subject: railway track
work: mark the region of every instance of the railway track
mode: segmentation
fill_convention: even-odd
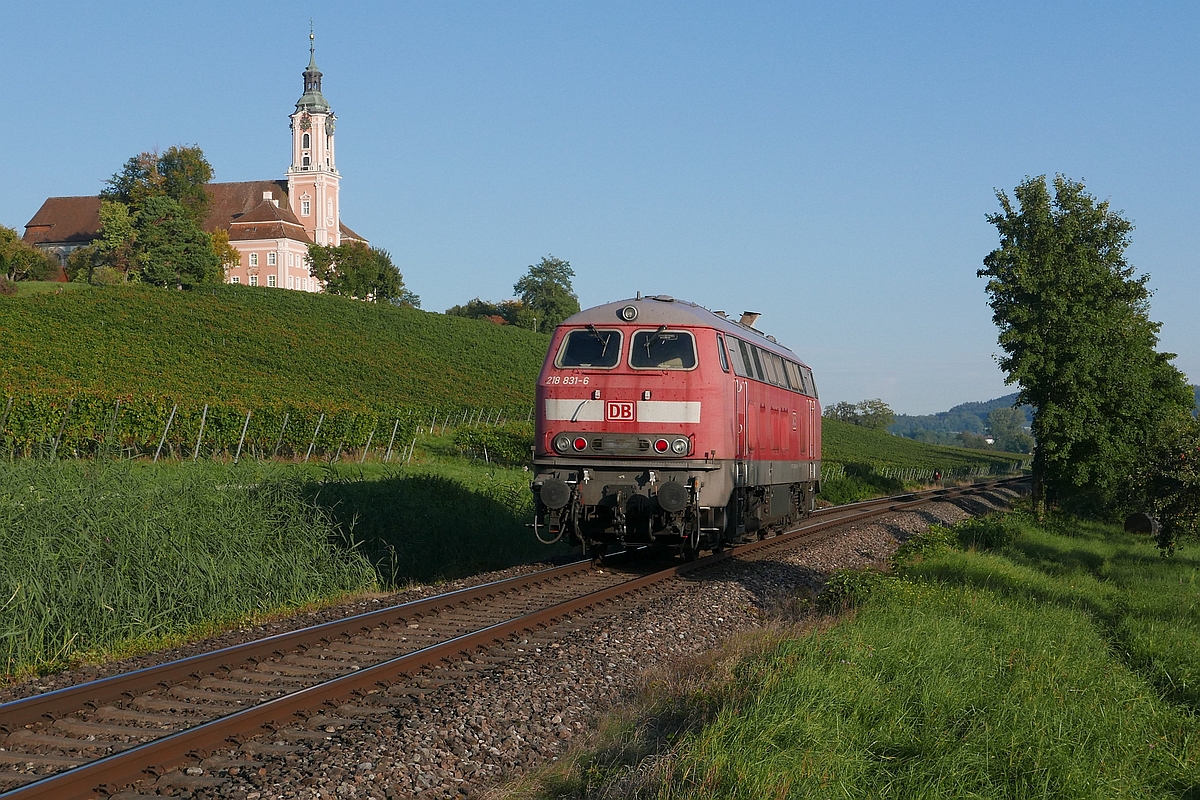
[[[0,799],[109,797],[140,781],[152,780],[231,747],[245,754],[287,752],[366,715],[388,713],[459,677],[451,669],[433,669],[465,654],[468,662],[506,661],[505,647],[548,645],[565,619],[626,597],[666,591],[671,580],[735,559],[768,558],[771,550],[812,538],[841,525],[1009,484],[1012,480],[935,490],[820,510],[790,532],[689,563],[675,563],[654,572],[649,564],[621,564],[619,559],[599,570],[586,561],[441,595],[23,699],[0,705]],[[181,788],[201,789],[219,778],[180,773]],[[270,733],[271,743],[257,740]]]

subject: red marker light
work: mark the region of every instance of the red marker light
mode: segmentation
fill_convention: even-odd
[[[583,437],[576,437],[573,443],[574,447],[577,451],[581,451],[587,449],[587,440]]]
[[[655,450],[659,453],[665,453],[668,449],[669,445],[666,439],[659,439],[655,441],[654,446]]]

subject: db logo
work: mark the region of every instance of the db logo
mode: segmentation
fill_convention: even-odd
[[[606,402],[606,420],[611,421],[635,421],[634,403],[630,402]]]

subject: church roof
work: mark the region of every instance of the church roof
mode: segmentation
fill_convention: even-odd
[[[24,241],[30,244],[87,244],[98,236],[101,224],[99,216],[100,200],[98,196],[82,197],[49,197],[26,226]]]
[[[354,232],[343,223],[339,223],[341,238],[343,241],[349,239],[366,243],[368,240]]]
[[[309,243],[313,241],[290,208],[277,206],[271,199],[263,199],[257,207],[233,220],[228,226],[230,241],[238,241],[285,238]]]
[[[290,205],[287,190],[287,180],[265,180],[206,184],[205,190],[209,197],[209,207],[203,225],[206,232],[211,232],[220,228],[226,228],[233,222],[256,209],[266,201],[274,200],[279,202],[280,206],[286,208]]]
[[[286,238],[310,243],[312,239],[291,209],[286,180],[207,183],[205,190],[209,197],[209,206],[202,226],[207,233],[228,228],[231,241]],[[99,215],[100,197],[90,196],[48,198],[26,226],[24,241],[34,245],[65,244],[87,244],[99,236],[101,225]],[[341,224],[341,237],[364,241],[368,240]]]

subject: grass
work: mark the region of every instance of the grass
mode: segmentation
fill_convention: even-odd
[[[934,528],[921,547],[911,547],[893,576],[851,576],[839,581],[842,617],[778,623],[697,676],[667,679],[673,691],[649,691],[639,705],[614,717],[600,742],[513,791],[515,795],[544,797],[899,798],[1200,798],[1200,724],[1196,678],[1200,660],[1198,615],[1200,548],[1192,544],[1172,560],[1160,559],[1153,544],[1106,526],[1057,519],[1045,527],[1017,517],[973,523],[951,533]],[[938,546],[953,537],[968,550]]]
[[[88,288],[86,284],[78,283],[66,283],[54,281],[20,281],[16,283],[16,297],[24,297],[32,295],[71,291]]]
[[[533,517],[527,472],[460,458],[451,436],[425,436],[419,440],[411,464],[277,464],[247,460],[238,465],[211,462],[146,464],[133,462],[22,459],[0,464],[0,672],[9,679],[192,640],[266,616],[332,603],[350,594],[446,580],[563,554],[567,549],[542,547],[524,526]]]
[[[52,462],[21,460],[0,466],[0,669],[9,676],[51,670],[95,654],[178,637],[193,628],[375,588],[375,572],[324,510],[304,500],[304,485],[296,476],[257,467],[198,466],[169,470],[138,468],[122,462]]]

